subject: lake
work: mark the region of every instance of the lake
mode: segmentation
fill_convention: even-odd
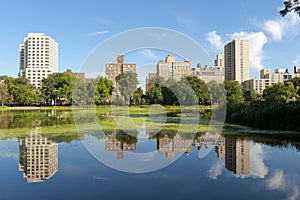
[[[85,113],[75,114],[71,111],[47,110],[43,111],[5,111],[1,113],[0,138],[0,200],[27,199],[165,199],[295,199],[300,199],[300,140],[296,133],[275,132],[254,130],[243,127],[225,126],[221,134],[204,128],[204,124],[196,134],[190,134],[180,130],[176,125],[180,123],[180,117],[176,115],[155,115],[154,120],[149,120],[149,116],[143,112],[130,113],[131,120],[136,126],[129,128],[132,124],[124,118],[119,118],[125,125],[116,125],[114,121],[119,114],[107,112]],[[163,121],[166,125],[161,128],[155,121]],[[94,124],[100,124],[99,128]],[[123,126],[127,128],[120,129]]]

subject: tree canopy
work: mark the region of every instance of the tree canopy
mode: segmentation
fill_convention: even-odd
[[[280,9],[280,13],[282,16],[286,16],[289,13],[293,12],[299,15],[300,18],[300,1],[298,0],[285,0],[284,3],[284,7],[281,11]]]

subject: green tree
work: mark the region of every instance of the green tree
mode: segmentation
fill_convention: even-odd
[[[86,85],[83,79],[78,77],[74,80],[74,87],[72,99],[72,104],[77,105],[86,105],[88,100],[88,95]]]
[[[284,3],[284,9],[280,10],[280,14],[283,16],[285,16],[289,13],[293,12],[299,15],[300,18],[300,1],[298,0],[285,0]]]
[[[164,85],[166,81],[165,78],[161,77],[157,77],[152,79],[151,78],[148,90],[146,92],[145,99],[146,97],[146,102],[150,104],[162,104],[163,102],[162,90],[162,86]]]
[[[225,89],[223,84],[220,84],[215,81],[212,81],[207,84],[208,86],[211,97],[211,103],[214,104],[220,104],[225,103],[226,99],[226,94]]]
[[[185,76],[181,81],[182,84],[186,79],[187,83],[186,85],[189,87],[193,87],[192,88],[197,98],[198,104],[201,105],[205,104],[209,104],[211,100],[210,97],[210,93],[207,84],[202,80],[194,76]]]
[[[97,77],[99,78],[95,79],[97,83],[95,90],[94,89],[95,101],[96,105],[106,105],[110,103],[113,90],[113,85],[112,81],[111,81],[106,78],[102,77]],[[91,91],[88,93],[92,93]],[[92,89],[92,86],[91,87]]]
[[[143,93],[144,93],[141,87],[139,87],[138,89],[137,87],[137,91],[136,89],[133,94],[133,99],[132,97],[133,101],[133,104],[137,106],[142,104]]]
[[[162,93],[162,89],[161,91],[162,87],[160,85],[156,84],[150,84],[150,86],[148,90],[146,92],[146,102],[150,104],[162,104],[163,98]]]
[[[58,101],[71,103],[72,101],[74,86],[75,77],[65,73],[55,73],[50,75],[42,80],[42,85],[41,92],[46,102],[46,104],[51,105],[55,104],[55,106],[58,102]]]
[[[1,105],[2,107],[9,102],[10,97],[8,96],[10,96],[8,92],[7,86],[2,82],[0,82],[0,99]]]
[[[276,103],[274,102],[288,103],[291,99],[300,97],[299,96],[298,93],[298,89],[295,88],[292,82],[287,82],[283,83],[277,83],[270,86],[266,88],[263,92],[263,96],[266,101],[269,102]]]
[[[257,100],[258,96],[258,94],[254,91],[256,90],[252,89],[246,88],[247,89],[243,89],[243,93],[244,101],[248,101],[246,102]]]
[[[137,75],[136,73],[132,72],[127,72],[117,76],[116,79],[117,84],[116,91],[124,101],[125,103],[125,104],[129,105],[132,99],[133,94],[137,87],[138,82]]]
[[[300,95],[300,77],[296,77],[292,79],[291,79],[285,82],[289,82],[293,83],[294,87],[298,92],[298,95]]]
[[[226,92],[226,98],[229,104],[230,103],[242,103],[243,99],[243,89],[241,84],[237,81],[225,81],[224,84]]]

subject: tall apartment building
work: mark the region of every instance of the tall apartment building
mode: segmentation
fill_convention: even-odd
[[[245,175],[250,174],[250,144],[249,140],[244,140],[226,137],[225,140],[225,149],[226,147],[225,156],[225,167],[229,170],[238,175]]]
[[[225,80],[235,80],[241,83],[247,80],[249,80],[250,76],[249,57],[249,44],[248,40],[245,40],[235,39],[224,46],[225,60]]]
[[[288,80],[296,77],[300,77],[300,72],[298,68],[296,67],[294,67],[294,73],[290,73],[289,74],[288,69],[275,69],[275,73],[271,73],[271,70],[267,69],[260,70],[260,78],[258,79],[256,78],[248,80],[243,83],[243,87],[246,88],[254,89],[258,94],[263,94],[264,89],[273,84],[281,82],[284,82]]]
[[[58,171],[58,144],[49,140],[45,137],[35,133],[27,137],[20,139],[19,144],[19,150],[20,154],[19,159],[19,171],[24,171],[23,177],[26,178],[29,183],[36,182],[41,182],[50,178]]]
[[[106,64],[106,71],[105,76],[114,83],[115,83],[115,78],[119,75],[128,72],[135,72],[136,74],[136,64],[130,63],[124,63],[124,55],[118,55],[117,58],[117,63],[110,63]]]
[[[43,78],[47,78],[49,74],[58,72],[58,43],[53,39],[49,36],[42,33],[28,33],[28,36],[24,38],[24,42],[20,46],[19,50],[20,54],[20,60],[19,77],[23,76],[29,79],[30,83],[34,85],[39,88]]]
[[[180,81],[182,77],[186,76],[190,76],[192,73],[191,68],[192,70],[192,66],[191,62],[187,61],[187,60],[183,62],[176,62],[174,56],[170,55],[169,55],[165,58],[165,62],[163,61],[162,60],[157,63],[157,76],[167,78],[165,79],[171,78],[176,79],[174,80]]]

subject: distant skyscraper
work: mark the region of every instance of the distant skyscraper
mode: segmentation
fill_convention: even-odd
[[[169,55],[165,58],[165,62],[162,60],[157,63],[157,76],[167,78],[165,79],[171,78],[176,79],[174,80],[180,81],[183,76],[189,76],[193,73],[192,72],[191,70],[192,66],[191,62],[187,61],[181,62],[175,62],[175,60],[174,56],[170,55]]]
[[[24,38],[24,43],[20,44],[20,60],[19,77],[23,76],[29,79],[30,83],[34,85],[39,88],[41,82],[43,78],[47,78],[49,74],[58,72],[58,43],[53,39],[49,36],[42,33],[28,33],[28,36]]]
[[[226,147],[225,156],[225,167],[229,170],[233,172],[234,174],[241,175],[250,174],[250,144],[249,140],[244,140],[226,137],[225,140],[225,149]]]
[[[116,82],[115,79],[118,75],[131,71],[129,72],[135,72],[136,74],[136,64],[130,63],[124,63],[124,55],[121,55],[117,56],[117,63],[110,63],[106,64],[106,72],[105,74],[106,78],[110,80],[114,83]]]
[[[249,57],[249,44],[248,40],[244,40],[236,39],[232,41],[225,45],[224,49],[225,55],[225,80],[235,80],[241,83],[247,80],[249,80],[250,76]]]
[[[45,137],[37,134],[31,134],[30,136],[20,139],[19,144],[19,148],[20,154],[19,159],[19,171],[24,171],[24,178],[27,178],[28,183],[35,182],[41,182],[50,178],[57,172],[58,168],[58,144],[49,140]]]

